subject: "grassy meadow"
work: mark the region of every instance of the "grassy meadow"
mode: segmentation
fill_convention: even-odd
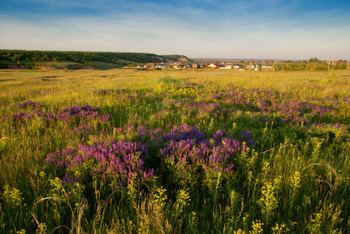
[[[57,70],[44,71],[32,70],[0,70],[0,233],[230,233],[348,233],[350,228],[350,70],[328,72],[321,71],[293,72],[242,72],[226,70],[138,71],[126,69],[104,71],[90,70],[71,71]]]

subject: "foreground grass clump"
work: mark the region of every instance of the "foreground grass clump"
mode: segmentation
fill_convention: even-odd
[[[350,160],[350,82],[348,72],[344,71],[334,73],[308,72],[288,73],[276,72],[194,71],[157,71],[151,72],[124,70],[104,71],[8,71],[1,71],[0,123],[0,229],[2,233],[30,232],[98,232],[165,233],[174,232],[197,233],[261,233],[310,232],[317,233],[348,232],[350,228]]]

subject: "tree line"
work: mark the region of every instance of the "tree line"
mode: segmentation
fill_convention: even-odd
[[[105,62],[110,63],[121,63],[121,59],[135,62],[139,63],[160,62],[165,62],[166,58],[155,54],[145,53],[121,52],[92,52],[70,51],[49,51],[27,50],[0,50],[0,60],[5,61],[12,63],[31,62],[52,62],[69,61],[89,65],[93,65],[93,61]]]
[[[347,68],[347,61],[342,60],[336,61],[329,61],[319,60],[316,58],[312,58],[307,61],[289,61],[282,63],[278,64],[276,68],[279,70],[284,71],[298,71],[309,70],[324,71],[328,70],[345,69]]]

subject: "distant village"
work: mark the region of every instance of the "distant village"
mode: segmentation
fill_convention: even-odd
[[[255,62],[252,60],[248,61],[232,62],[228,61],[224,62],[219,62],[215,61],[211,62],[192,62],[185,58],[180,58],[177,62],[161,63],[153,63],[139,64],[135,67],[139,70],[152,70],[173,69],[177,70],[190,69],[216,69],[244,71],[250,70],[251,71],[277,71],[286,64],[291,63],[290,61],[285,62],[271,61],[272,60],[266,61],[263,58],[260,62]],[[292,62],[301,64],[305,66],[309,64],[314,66],[315,68],[310,70],[319,70],[316,68],[321,68],[330,70],[342,64],[344,65],[341,69],[350,69],[350,62],[342,61],[332,61],[320,63],[310,63],[309,61],[303,60],[304,61]]]
[[[140,64],[135,67],[139,70],[158,70],[170,68],[177,70],[188,69],[228,69],[228,70],[232,69],[240,71],[251,70],[259,71],[262,70],[274,70],[274,65],[269,62],[255,63],[252,61],[247,64],[243,62],[238,63],[230,62],[191,62],[186,58],[180,58],[179,61],[171,63],[154,63]]]

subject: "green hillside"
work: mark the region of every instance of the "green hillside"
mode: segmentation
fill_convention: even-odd
[[[164,56],[148,53],[118,52],[92,52],[70,51],[44,51],[12,50],[0,50],[0,68],[5,69],[10,68],[35,69],[43,66],[49,69],[77,69],[90,67],[104,70],[108,69],[119,68],[132,64],[146,63],[150,63],[173,62],[184,56],[176,55],[170,55]]]

